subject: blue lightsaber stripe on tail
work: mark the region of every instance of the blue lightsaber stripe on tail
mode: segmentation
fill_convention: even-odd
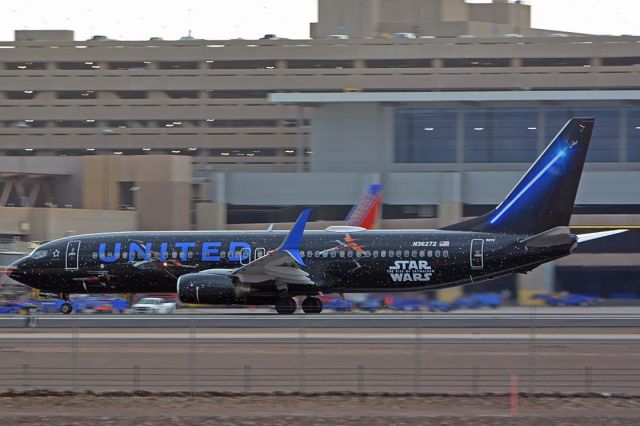
[[[566,150],[561,150],[539,173],[535,176],[531,180],[521,191],[517,193],[509,203],[505,205],[495,217],[491,219],[490,224],[494,224],[532,187],[558,160],[566,156]]]

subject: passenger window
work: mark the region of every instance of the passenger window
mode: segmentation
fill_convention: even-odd
[[[423,258],[424,256],[425,258],[425,252],[424,250],[420,250],[419,255],[419,257]]]
[[[387,251],[383,250],[381,252],[381,257],[385,258],[386,256],[386,252]]]
[[[227,257],[226,256],[226,252],[225,251],[221,251],[220,253],[220,257],[223,258]]]
[[[362,256],[361,252],[357,251],[359,252],[356,252],[356,257],[359,258]]]
[[[308,251],[307,253],[307,257],[310,258],[314,257],[313,256],[313,252],[312,251]]]
[[[327,258],[328,257],[328,253],[327,251],[323,251],[322,254],[323,258]]]
[[[407,250],[404,251],[404,256],[405,258],[409,258],[409,251]]]
[[[339,254],[340,258],[344,258],[345,257],[345,253],[344,251],[340,251]]]
[[[443,257],[447,258],[449,257],[449,253],[448,250],[444,250],[442,254],[443,256]]]
[[[188,258],[191,259],[193,258],[193,253],[194,252],[190,251],[188,253]]]
[[[93,252],[92,254],[92,258],[95,259],[99,258],[98,257],[98,253],[97,252]]]
[[[371,252],[370,251],[366,251],[365,253],[365,257],[369,257],[371,256]]]
[[[412,250],[411,255],[411,257],[415,258],[416,256],[417,258],[417,252],[416,250]]]
[[[432,250],[428,250],[427,254],[428,258],[434,257],[433,256],[433,252]]]
[[[170,256],[174,259],[177,258],[177,253],[178,252],[174,251],[172,252],[172,256]]]
[[[305,257],[305,253],[304,251],[300,251],[300,257],[303,258]]]
[[[402,256],[402,252],[399,250],[396,251],[396,256],[397,258],[401,258]]]
[[[376,250],[373,251],[373,256],[374,258],[378,258],[379,252]]]
[[[440,250],[436,250],[435,253],[435,257],[438,258],[439,258],[441,254]]]
[[[337,254],[336,251],[332,251],[331,253],[331,257],[334,258],[336,258]]]
[[[395,250],[389,250],[388,254],[390,258],[391,257],[394,257],[395,252],[393,251]]]
[[[348,250],[347,255],[349,258],[353,258],[353,251],[349,251]]]
[[[124,251],[122,254],[122,258],[125,259],[129,258],[128,257],[128,252]]]

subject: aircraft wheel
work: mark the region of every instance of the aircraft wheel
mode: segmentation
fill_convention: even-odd
[[[63,314],[67,315],[72,313],[73,309],[72,305],[70,303],[66,302],[60,306],[60,312]]]
[[[297,304],[295,300],[290,297],[282,298],[277,301],[275,307],[276,311],[280,314],[293,314],[297,308]]]
[[[315,297],[307,297],[302,304],[302,310],[307,314],[317,314],[321,313],[323,308],[322,301]]]

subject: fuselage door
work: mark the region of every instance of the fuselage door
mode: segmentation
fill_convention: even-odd
[[[79,270],[79,255],[80,241],[71,241],[67,243],[65,259],[65,270]]]
[[[254,260],[260,259],[262,257],[266,255],[266,249],[261,247],[258,247],[254,252]]]
[[[483,254],[484,244],[484,240],[480,239],[475,239],[471,241],[470,261],[470,265],[472,270],[480,270],[484,269]]]
[[[242,265],[250,264],[251,260],[251,250],[252,249],[244,247],[240,252],[240,261]]]

